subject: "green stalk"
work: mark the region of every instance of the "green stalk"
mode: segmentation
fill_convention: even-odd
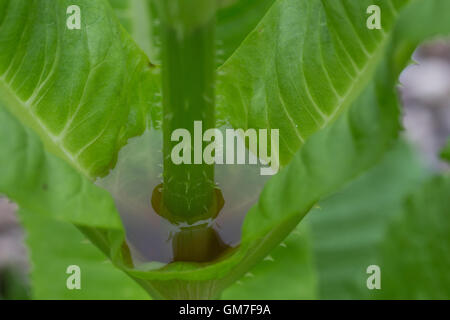
[[[160,208],[160,214],[173,222],[186,222],[190,224],[213,217],[217,214],[217,209],[216,193],[214,187],[214,166],[205,164],[194,164],[194,121],[201,121],[203,131],[215,127],[214,106],[215,53],[215,22],[216,0],[157,0],[161,18],[162,28],[163,100],[163,148],[164,162],[163,184]],[[191,133],[191,164],[174,164],[171,158],[171,150],[180,142],[171,142],[171,135],[175,129],[186,129]],[[205,145],[202,141],[202,151]]]

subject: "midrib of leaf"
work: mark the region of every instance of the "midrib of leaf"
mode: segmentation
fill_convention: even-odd
[[[336,94],[338,101],[334,111],[330,115],[325,117],[324,122],[319,128],[323,128],[336,118],[338,115],[350,105],[354,98],[367,83],[372,73],[382,56],[389,38],[391,34],[387,34],[383,31],[383,38],[378,47],[373,53],[367,53],[367,62],[361,70],[355,65],[357,73],[355,77],[349,76],[354,80],[344,95],[339,95],[330,78],[327,69],[323,63],[322,66],[327,76],[331,88]],[[308,94],[313,102],[316,108],[320,110],[320,109],[312,97],[308,88],[307,90]],[[323,59],[322,52],[321,52],[321,56]]]
[[[319,39],[318,43],[320,47],[319,51],[322,62],[321,66],[327,78],[329,87],[335,94],[338,101],[333,112],[328,116],[324,114],[313,97],[310,88],[308,84],[308,80],[304,72],[302,72],[305,83],[305,90],[316,111],[323,115],[324,122],[320,125],[320,129],[326,126],[333,120],[334,120],[341,111],[345,110],[348,105],[352,102],[355,95],[363,88],[364,88],[373,71],[381,58],[390,35],[388,34],[382,29],[382,39],[375,51],[370,52],[366,49],[364,44],[358,36],[355,38],[358,42],[360,46],[367,58],[363,68],[359,68],[343,44],[337,32],[336,37],[344,50],[353,66],[356,70],[356,75],[353,76],[349,73],[349,77],[353,80],[347,90],[343,95],[339,94],[329,75],[329,72],[326,67],[323,58],[323,53],[321,43],[321,31],[319,30],[318,35]],[[345,67],[339,58],[339,62],[343,69],[347,71]],[[319,21],[322,22],[322,12]]]
[[[369,53],[360,39],[361,38],[356,37],[360,45],[367,57],[367,62],[362,69],[359,68],[344,46],[343,47],[356,71],[356,76],[348,75],[353,81],[347,91],[342,95],[338,93],[337,89],[333,83],[324,62],[323,55],[323,51],[321,43],[321,31],[318,32],[319,42],[318,40],[320,57],[322,61],[322,67],[330,87],[338,100],[338,102],[334,111],[331,115],[324,117],[324,122],[320,127],[322,128],[328,124],[338,113],[341,109],[341,107],[349,104],[352,96],[352,92],[356,90],[356,86],[359,82],[359,80],[363,80],[365,75],[373,65],[376,65],[379,60],[381,55],[384,51],[385,46],[388,38],[383,29],[382,32],[383,38],[375,52]],[[320,111],[319,107],[314,100],[307,86],[307,93],[317,110]],[[321,25],[323,13],[320,13],[319,25]],[[346,70],[340,59],[339,61],[344,70]],[[337,34],[337,37],[342,45],[342,42]],[[373,59],[374,63],[368,63]],[[305,84],[307,80],[305,76]]]
[[[5,79],[3,74],[0,78],[1,83],[0,88],[0,99],[5,101],[5,105],[11,113],[15,115],[25,127],[29,127],[36,131],[47,148],[61,157],[80,172],[86,176],[89,176],[88,171],[80,165],[76,158],[76,156],[67,150],[60,135],[54,135],[33,111],[32,106],[28,101],[24,101],[19,97],[16,94],[9,85],[9,84]]]
[[[334,111],[328,116],[323,112],[313,97],[308,84],[308,79],[303,71],[302,74],[305,85],[305,92],[306,92],[314,110],[322,117],[323,123],[319,124],[319,128],[325,127],[339,115],[339,113],[346,109],[350,104],[356,94],[360,92],[360,88],[366,87],[365,86],[372,73],[379,61],[385,49],[386,43],[388,43],[389,35],[382,30],[382,40],[376,50],[372,52],[368,52],[360,38],[356,37],[361,48],[368,58],[363,68],[359,68],[346,49],[345,46],[341,46],[346,52],[352,64],[356,70],[356,75],[354,76],[348,75],[353,81],[347,90],[343,95],[339,94],[330,77],[329,72],[326,67],[323,58],[321,42],[321,31],[319,30],[318,34],[319,54],[322,61],[321,66],[327,79],[329,87],[336,97],[338,101]],[[278,90],[281,104],[286,115],[296,132],[302,145],[305,141],[305,137],[303,137],[299,128],[290,114],[280,90]],[[321,24],[323,14],[321,11],[319,22]],[[277,80],[280,75],[277,70]],[[307,109],[313,118],[311,110]],[[304,50],[302,53],[302,63],[303,61]],[[270,128],[269,120],[266,125]],[[345,68],[340,61],[340,63],[345,71]],[[338,38],[341,44],[343,42]],[[295,86],[296,90],[299,89]]]
[[[324,122],[319,128],[323,128],[336,118],[340,113],[348,107],[358,93],[364,88],[371,77],[376,66],[379,62],[385,51],[385,48],[391,35],[391,30],[387,34],[382,27],[380,31],[382,36],[381,40],[375,50],[370,52],[360,37],[352,20],[348,15],[346,4],[341,4],[345,11],[356,36],[355,39],[358,43],[361,49],[367,57],[364,67],[360,69],[343,43],[337,31],[336,34],[336,38],[348,57],[352,65],[356,70],[356,75],[352,76],[343,64],[339,57],[338,58],[339,63],[349,76],[353,80],[346,92],[342,95],[339,94],[331,79],[323,58],[323,52],[321,42],[321,29],[318,33],[319,39],[318,43],[320,47],[319,49],[322,62],[322,67],[329,83],[330,88],[335,94],[338,100],[335,110],[328,116],[324,118]],[[398,15],[397,11],[392,5],[391,0],[386,0],[393,12],[395,19]],[[306,90],[311,100],[314,104],[316,108],[320,110],[319,106],[317,105],[312,96],[308,87]],[[319,25],[322,25],[322,20],[323,12],[320,13]],[[304,83],[307,83],[306,78]]]

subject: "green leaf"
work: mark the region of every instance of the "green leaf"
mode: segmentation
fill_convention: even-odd
[[[450,176],[437,176],[426,183],[418,190],[408,197],[403,209],[401,216],[394,220],[391,224],[381,248],[381,261],[380,265],[382,276],[382,284],[381,297],[385,299],[450,299],[450,199]]]
[[[236,128],[275,128],[280,130],[280,160],[283,165],[287,164],[297,151],[312,134],[335,120],[342,111],[347,109],[358,95],[366,86],[383,54],[399,9],[408,1],[376,1],[368,0],[354,1],[287,0],[276,2],[261,21],[227,62],[219,70],[220,75],[218,87],[218,108],[222,114]],[[383,13],[383,30],[367,30],[365,13],[368,6],[375,3],[380,6]]]
[[[99,249],[94,246],[71,224],[57,221],[53,219],[23,210],[18,210],[21,220],[26,230],[26,243],[30,250],[32,293],[33,299],[61,299],[65,300],[94,299],[148,299],[147,293],[130,278],[112,265],[112,264]],[[81,290],[68,290],[66,283],[70,274],[66,274],[67,268],[72,265],[80,266],[81,278]]]
[[[366,270],[368,266],[379,263],[378,258],[378,247],[384,239],[384,235],[392,217],[396,216],[401,209],[404,197],[408,194],[422,182],[426,174],[417,154],[405,142],[399,142],[385,156],[380,164],[332,196],[319,203],[319,208],[312,210],[305,220],[310,224],[314,251],[314,257],[317,267],[319,282],[319,298],[324,299],[366,299],[370,297],[370,293],[366,285],[367,275]],[[382,271],[382,287],[384,283],[383,270]]]
[[[82,13],[81,30],[69,30],[66,26],[66,10],[73,3],[68,0],[44,1],[12,0],[0,0],[1,29],[0,40],[2,48],[0,55],[0,97],[2,104],[26,126],[36,131],[47,148],[87,176],[92,177],[106,174],[114,165],[119,148],[125,144],[128,138],[142,133],[147,124],[150,104],[156,99],[155,94],[158,90],[158,79],[144,54],[135,46],[116,21],[108,4],[102,0],[80,0],[76,2]]]
[[[308,228],[301,227],[295,230],[276,248],[264,260],[260,262],[230,287],[224,291],[222,298],[225,299],[261,300],[292,299],[317,299],[317,279],[312,257],[311,244],[309,238]]]

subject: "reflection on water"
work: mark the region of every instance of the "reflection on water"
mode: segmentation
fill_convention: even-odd
[[[115,200],[116,206],[121,216],[126,232],[127,241],[132,253],[134,265],[138,265],[152,261],[167,263],[174,261],[205,261],[205,253],[212,261],[219,254],[228,248],[237,246],[240,241],[242,223],[248,210],[255,204],[265,183],[270,176],[260,176],[259,165],[215,165],[215,180],[224,200],[223,207],[217,217],[213,220],[202,221],[189,228],[185,225],[174,225],[156,213],[152,205],[152,195],[155,190],[162,182],[162,132],[153,129],[145,132],[142,136],[130,139],[128,144],[120,151],[119,158],[116,166],[107,177],[99,179],[96,183],[109,191]],[[195,239],[203,239],[202,243],[195,243]]]

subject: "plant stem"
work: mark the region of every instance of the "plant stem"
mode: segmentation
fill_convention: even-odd
[[[211,0],[158,0],[159,9],[162,20],[163,106],[163,145],[164,165],[162,199],[164,210],[163,216],[175,222],[185,222],[192,223],[209,218],[215,215],[214,166],[205,164],[194,164],[194,151],[191,155],[191,164],[174,164],[171,158],[171,151],[178,141],[171,141],[171,136],[175,129],[187,129],[191,136],[191,150],[193,151],[194,135],[194,121],[201,121],[203,131],[215,127],[214,106],[215,49],[215,10],[216,2]],[[202,151],[205,145],[200,137],[202,146]]]

